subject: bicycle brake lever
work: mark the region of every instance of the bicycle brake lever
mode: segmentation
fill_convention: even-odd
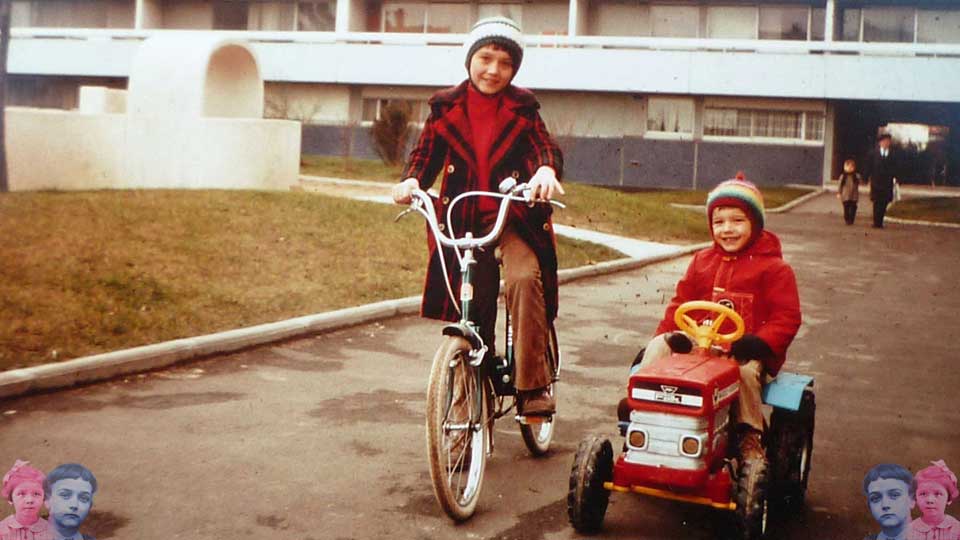
[[[397,222],[408,214],[414,211],[413,208],[407,208],[398,214],[393,220],[394,224],[395,223]]]

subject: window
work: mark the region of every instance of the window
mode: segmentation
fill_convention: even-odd
[[[362,122],[372,122],[378,120],[381,115],[381,111],[389,104],[405,107],[409,114],[410,122],[420,124],[424,123],[429,113],[429,107],[426,101],[403,99],[370,98],[364,98],[362,106]]]
[[[718,6],[709,6],[707,10],[707,37],[712,38],[745,39],[755,39],[757,34],[757,8],[752,6],[746,7]]]
[[[824,137],[825,121],[824,113],[806,112],[804,114],[805,121],[804,132],[804,139],[810,141],[823,141]]]
[[[336,5],[336,0],[330,1],[301,1],[297,3],[297,30],[304,31],[331,31],[335,30]]]
[[[293,27],[295,5],[283,3],[285,4],[262,2],[254,2],[249,5],[249,9],[247,19],[247,28],[251,30],[276,31],[290,31]]]
[[[811,18],[810,39],[816,41],[821,41],[825,39],[825,24],[826,10],[823,8],[812,8]]]
[[[802,113],[789,111],[753,111],[753,136],[758,137],[789,139],[799,139],[801,134]]]
[[[784,40],[807,40],[807,34],[809,10],[807,6],[762,6],[760,10],[759,39]]]
[[[863,42],[914,42],[915,9],[911,8],[864,8],[863,13]]]
[[[650,36],[650,6],[640,4],[635,0],[618,0],[614,1],[593,2],[589,3],[590,13],[588,19],[590,26],[588,30],[590,35],[607,36]]]
[[[766,139],[785,139],[813,141],[822,141],[824,133],[824,114],[819,112],[781,111],[707,107],[704,111],[704,135]]]
[[[568,35],[568,4],[552,2],[535,2],[522,4],[523,16],[522,28],[525,34],[540,35]]]
[[[918,30],[917,41],[921,43],[960,43],[960,10],[951,11],[941,10],[917,10]]]
[[[650,14],[652,29],[652,35],[656,37],[677,37],[694,38],[698,36],[699,20],[699,7],[695,6],[671,5],[651,5]]]
[[[704,135],[749,137],[751,132],[751,115],[749,110],[727,109],[706,108],[704,112]]]
[[[471,26],[470,21],[471,17],[470,10],[470,5],[465,3],[433,3],[428,5],[427,20],[427,31],[431,33],[466,33],[470,31]]]
[[[213,3],[213,29],[218,30],[245,30],[248,26],[248,7],[247,2],[227,1],[220,0]]]
[[[694,104],[692,99],[678,98],[649,98],[647,110],[647,130],[653,132],[693,134]]]
[[[383,5],[383,32],[396,32],[419,33],[427,32],[436,33],[468,33],[471,26],[471,6],[466,3],[411,3],[391,3]]]
[[[492,3],[494,4],[481,3],[478,7],[478,20],[483,18],[495,16],[504,16],[513,20],[522,26],[522,6],[519,4],[506,4]]]
[[[383,5],[383,32],[392,32],[422,33],[425,29],[426,8],[426,4],[406,3],[392,3]]]
[[[861,12],[860,9],[844,9],[842,14],[841,23],[842,27],[841,32],[841,41],[860,41]]]

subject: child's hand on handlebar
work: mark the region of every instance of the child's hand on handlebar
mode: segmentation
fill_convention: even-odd
[[[527,186],[530,191],[531,196],[531,200],[551,200],[555,194],[563,195],[565,193],[560,182],[556,177],[556,172],[552,167],[546,166],[541,166],[535,173],[529,181]]]
[[[409,204],[412,199],[412,194],[415,189],[419,188],[419,183],[417,179],[410,177],[394,185],[392,189],[392,197],[395,203],[400,204]]]

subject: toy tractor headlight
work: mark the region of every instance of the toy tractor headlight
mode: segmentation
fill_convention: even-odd
[[[681,436],[680,445],[680,451],[682,455],[689,457],[699,457],[702,452],[702,441],[699,437],[688,435]]]
[[[648,435],[643,429],[635,429],[628,432],[628,446],[632,449],[641,450],[646,448],[648,441]]]

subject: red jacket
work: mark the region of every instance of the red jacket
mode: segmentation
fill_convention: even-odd
[[[727,304],[732,302],[732,306],[744,319],[746,330],[762,339],[774,352],[775,358],[765,361],[765,370],[775,376],[784,362],[786,351],[799,329],[801,316],[796,280],[792,268],[783,260],[780,241],[773,233],[764,230],[753,244],[740,253],[729,254],[716,245],[697,252],[682,279],[678,282],[675,296],[667,307],[665,315],[656,330],[657,335],[678,329],[674,321],[674,313],[680,304],[693,300],[708,300]],[[732,323],[727,322],[722,329],[723,333],[732,331]],[[703,319],[707,316],[693,313]]]
[[[490,185],[488,180],[479,177],[471,130],[465,108],[468,81],[437,93],[430,99],[431,113],[403,171],[402,178],[417,177],[423,190],[431,187],[439,176],[441,182],[440,197],[436,204],[437,216],[445,223],[448,204],[458,195],[466,191],[483,190]],[[539,104],[531,91],[510,85],[503,92],[503,102],[494,120],[494,134],[488,162],[494,186],[509,175],[519,182],[527,182],[540,166],[551,166],[559,179],[562,174],[563,160],[561,151],[548,132],[538,112]],[[516,231],[538,256],[548,320],[552,321],[556,316],[558,304],[557,261],[555,239],[550,217],[552,210],[548,204],[531,207],[516,204],[511,207],[510,218]],[[457,308],[448,296],[432,235],[428,234],[430,254],[421,312],[424,317],[453,321],[459,318]],[[472,198],[457,204],[453,217],[456,234],[461,236],[468,231],[481,235],[483,227],[478,199]],[[445,248],[450,281],[454,292],[460,289],[460,276],[455,257]],[[490,292],[495,302],[495,291],[477,291],[477,295]]]

